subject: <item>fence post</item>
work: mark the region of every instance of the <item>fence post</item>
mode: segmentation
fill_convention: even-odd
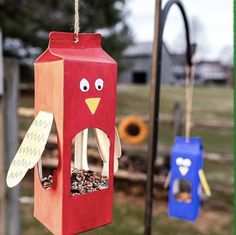
[[[4,58],[4,83],[5,87],[4,102],[4,117],[5,151],[5,174],[10,165],[17,150],[18,146],[18,119],[17,115],[18,101],[19,74],[19,60],[15,59]],[[19,186],[10,189],[6,188],[6,213],[7,211],[6,219],[7,233],[5,234],[12,235],[17,235],[21,234],[20,232],[19,199]]]
[[[3,70],[3,44],[2,46],[3,42],[2,37],[2,32],[0,27],[0,95],[2,98],[3,92],[3,76],[4,78],[3,73],[4,75]]]
[[[5,207],[6,203],[5,198],[5,177],[4,170],[5,172],[4,165],[4,143],[3,114],[3,63],[2,44],[2,39],[1,28],[0,30],[0,183],[1,187],[0,194],[0,235],[4,235],[6,234],[5,225],[6,227],[5,220],[6,222]]]

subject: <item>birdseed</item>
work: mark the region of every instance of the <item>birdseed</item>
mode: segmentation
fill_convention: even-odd
[[[103,176],[99,173],[94,172],[90,170],[86,170],[88,171],[82,169],[72,168],[71,177],[71,194],[74,196],[88,193],[98,191],[105,189],[109,187],[109,181],[108,177],[104,176]],[[42,183],[43,187],[47,190],[51,188],[52,186],[53,181],[53,177],[54,176],[50,175],[48,177],[44,177],[42,181]]]

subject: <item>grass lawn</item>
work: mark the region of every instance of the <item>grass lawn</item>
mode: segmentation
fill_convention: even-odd
[[[118,235],[122,234],[127,235],[142,235],[144,230],[143,224],[144,218],[144,211],[139,208],[136,208],[133,206],[117,203],[114,207],[114,213],[113,224],[84,233],[82,234],[91,235]],[[157,215],[154,215],[153,220],[153,235],[181,235],[212,235],[233,234],[231,220],[229,219],[223,226],[225,227],[214,226],[210,228],[210,226],[205,226],[208,228],[197,228],[197,225],[182,221],[168,218],[167,214],[165,212],[161,212]],[[22,213],[27,219],[22,224],[22,235],[50,235],[51,233],[42,225],[33,218],[33,210],[32,206],[28,205],[22,208]]]
[[[221,234],[233,235],[233,217],[232,215],[233,211],[232,206],[223,204],[218,202],[205,203],[202,209],[198,220],[194,223],[187,222],[175,219],[170,219],[167,214],[167,204],[163,201],[154,201],[153,218],[153,227],[152,225],[153,235],[179,235],[177,234],[186,235],[223,235]],[[114,197],[113,224],[93,230],[82,234],[89,235],[118,235],[122,234],[127,235],[142,235],[144,230],[144,198],[131,196],[120,192],[116,192]],[[33,204],[21,205],[22,233],[24,235],[47,235],[52,234],[33,217]],[[27,190],[29,190],[29,186],[27,186]],[[214,207],[211,205],[214,204]]]
[[[208,87],[210,88],[202,87],[196,87],[194,91],[193,108],[193,120],[198,120],[205,121],[203,120],[233,121],[233,90],[227,87]],[[117,116],[126,115],[149,115],[149,86],[136,86],[118,85],[117,110]],[[195,128],[191,131],[193,136],[200,136],[203,138],[204,148],[206,152],[227,153],[233,153],[233,131],[222,131],[211,129],[199,129]],[[160,112],[162,114],[167,114],[172,115],[175,103],[179,101],[184,105],[184,87],[163,86],[161,89]],[[171,126],[161,125],[159,135],[159,143],[166,146],[171,146],[173,143],[173,130]],[[33,99],[29,99],[28,96],[20,99],[19,105],[25,107],[33,107]],[[20,118],[20,129],[27,129],[32,121],[31,118],[24,119]]]
[[[227,87],[197,87],[194,89],[193,106],[193,120],[210,121],[210,120],[219,121],[228,121],[232,122],[233,118],[233,90]],[[118,86],[118,99],[117,103],[118,115],[128,115],[132,114],[141,115],[149,115],[149,86],[125,86]],[[206,152],[225,153],[233,154],[233,130],[218,130],[212,129],[192,128],[192,136],[200,136],[203,140],[204,149]],[[233,167],[229,164],[220,164],[209,162],[205,162],[204,167],[210,185],[215,185],[232,188],[234,180],[234,174]],[[173,112],[173,108],[176,102],[181,102],[184,106],[185,92],[184,87],[166,86],[161,86],[160,113],[163,114],[167,114],[171,115]],[[173,143],[173,128],[168,125],[159,125],[159,144],[171,147]],[[215,200],[220,199],[221,195],[215,194]],[[229,197],[224,199],[232,202],[233,197]]]
[[[203,205],[203,209],[197,223],[190,223],[177,220],[169,219],[166,212],[167,208],[165,201],[154,203],[153,232],[154,235],[179,235],[220,235],[225,234],[229,235],[233,234],[233,196],[227,196],[213,191],[213,196],[209,201]],[[114,235],[118,234],[129,235],[136,235],[143,234],[144,210],[144,198],[135,198],[129,195],[124,195],[120,198],[116,192],[115,197],[113,224],[87,233],[87,235]],[[194,91],[193,120],[203,120],[233,121],[233,90],[225,87],[221,88],[213,87],[196,87]],[[117,112],[117,116],[126,115],[149,115],[149,86],[118,86]],[[192,136],[200,136],[203,138],[204,148],[206,152],[227,153],[233,154],[233,130],[223,131],[211,129],[198,129],[194,128],[192,131]],[[204,169],[210,184],[220,187],[232,189],[234,177],[233,168],[230,164],[220,164],[209,162],[204,162]],[[161,90],[160,113],[172,115],[174,106],[177,101],[184,103],[184,87],[177,87],[163,86]],[[44,227],[33,218],[33,205],[21,205],[22,217],[22,235],[45,235],[50,234]],[[173,130],[171,126],[161,125],[159,133],[159,144],[170,147],[173,143]],[[29,107],[33,107],[33,100],[26,97],[20,98],[20,106]],[[32,196],[32,184],[23,184],[22,191],[22,195]],[[24,119],[20,118],[20,129],[28,129],[32,119]]]
[[[233,120],[233,90],[227,87],[208,87],[210,88],[202,87],[196,87],[194,91],[193,106],[193,121],[196,120],[202,121],[206,120],[231,121]],[[149,115],[149,86],[123,86],[118,86],[117,115]],[[192,133],[193,136],[200,136],[203,138],[204,148],[206,152],[227,153],[233,153],[233,131],[220,131],[212,129],[201,129],[193,128]],[[185,92],[184,87],[162,86],[161,90],[160,109],[160,113],[172,115],[174,106],[176,102],[180,102],[184,105]],[[171,146],[173,143],[173,130],[171,126],[161,125],[159,135],[159,143],[166,146]]]
[[[194,89],[193,106],[193,120],[217,120],[232,121],[233,117],[233,89],[226,87],[197,87]],[[117,108],[117,115],[149,115],[149,99],[150,91],[149,86],[118,85]],[[172,114],[173,109],[175,102],[180,102],[184,105],[185,92],[184,87],[168,86],[161,86],[160,113],[165,114]],[[19,106],[28,107],[33,107],[34,103],[34,99],[30,99],[26,96],[22,96],[19,101]]]
[[[196,87],[194,91],[193,108],[193,120],[208,120],[233,121],[233,90],[227,87]],[[126,115],[149,115],[149,86],[140,86],[118,85],[117,110],[117,116]],[[191,131],[193,136],[201,136],[203,140],[204,150],[207,152],[224,153],[233,153],[233,130],[222,130],[195,128]],[[160,111],[161,114],[172,114],[175,103],[179,101],[184,104],[184,98],[185,92],[184,87],[168,86],[162,86],[161,90]],[[209,175],[209,179],[210,183],[223,185],[232,187],[233,183],[233,168],[229,165],[220,165],[218,164],[208,163],[204,165],[207,176]],[[171,147],[173,143],[173,128],[169,125],[160,125],[159,132],[159,143],[162,145]],[[33,107],[33,100],[26,96],[20,99],[20,106]],[[20,118],[20,128],[27,130],[33,118]]]
[[[219,120],[232,121],[233,115],[233,90],[227,87],[197,87],[194,89],[193,106],[193,120]],[[149,86],[140,86],[118,85],[117,115],[128,115],[132,114],[143,115],[148,115],[149,109],[149,99],[150,91]],[[184,106],[185,92],[184,87],[168,86],[161,86],[160,113],[167,114],[172,114],[173,109],[175,102],[181,102]]]

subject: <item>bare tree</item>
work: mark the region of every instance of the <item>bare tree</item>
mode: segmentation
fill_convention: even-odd
[[[197,47],[197,53],[201,54],[205,54],[208,50],[208,43],[207,38],[205,32],[204,25],[201,21],[197,16],[193,16],[189,18],[190,29],[191,43],[196,43]],[[173,47],[174,51],[178,53],[182,53],[185,51],[186,45],[185,36],[185,32],[184,28],[182,28],[173,41]]]
[[[208,52],[209,45],[208,42],[207,37],[205,33],[204,25],[200,19],[196,16],[194,16],[190,18],[190,25],[191,41],[197,45],[197,52],[202,54]]]

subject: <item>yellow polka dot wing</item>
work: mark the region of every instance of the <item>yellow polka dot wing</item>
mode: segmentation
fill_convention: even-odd
[[[26,134],[24,139],[21,144],[10,166],[8,172],[6,181],[9,188],[13,187],[20,183],[23,178],[29,169],[32,169],[37,163],[40,159],[42,155],[46,145],[52,126],[53,120],[53,114],[48,112],[40,111],[34,120]]]

